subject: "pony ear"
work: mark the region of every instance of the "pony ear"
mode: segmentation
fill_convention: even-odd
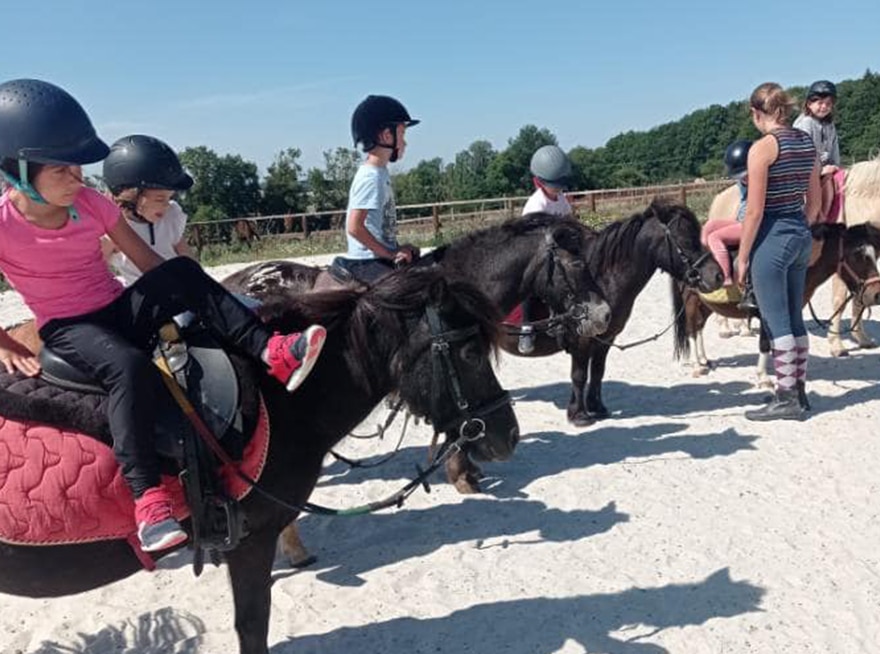
[[[582,256],[583,236],[582,232],[572,225],[563,224],[554,228],[551,234],[552,241],[559,247],[571,253],[576,256]]]

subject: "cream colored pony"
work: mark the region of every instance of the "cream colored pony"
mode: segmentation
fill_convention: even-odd
[[[870,222],[875,222],[880,228],[880,154],[870,160],[856,163],[846,171],[842,209],[843,221],[849,226]],[[846,287],[836,274],[832,283],[832,309],[833,319],[829,331],[829,345],[832,356],[845,356],[847,351],[840,337],[842,306],[846,298]],[[740,197],[735,184],[715,196],[710,207],[708,218],[729,218],[736,215]],[[877,346],[876,341],[869,336],[860,321],[856,325],[857,317],[863,313],[863,308],[858,302],[853,301],[852,314],[854,327],[851,332],[852,336],[861,348],[872,348]],[[729,328],[722,326],[724,332],[735,333]]]

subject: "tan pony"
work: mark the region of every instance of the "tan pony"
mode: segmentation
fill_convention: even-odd
[[[880,228],[880,154],[869,160],[857,163],[846,170],[843,191],[842,220],[847,226],[851,226],[871,222]],[[832,321],[829,331],[829,345],[832,356],[844,356],[848,353],[841,340],[841,317],[847,296],[846,287],[836,274],[832,283]],[[736,215],[741,196],[735,184],[715,196],[709,210],[708,219],[729,218]],[[877,342],[867,334],[859,317],[865,310],[859,302],[853,299],[852,314],[852,336],[861,348],[872,348],[877,346]]]

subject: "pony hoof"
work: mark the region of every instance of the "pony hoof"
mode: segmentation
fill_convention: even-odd
[[[610,417],[610,412],[604,407],[595,411],[589,410],[588,411],[587,415],[595,421],[603,420]]]
[[[729,331],[727,330],[723,330],[725,331],[719,331],[718,336],[723,339],[728,339],[732,337],[737,334],[737,332]]]
[[[467,495],[472,494],[477,494],[482,493],[478,482],[472,479],[468,479],[467,477],[461,477],[454,482],[454,487],[458,493]]]
[[[699,365],[692,370],[691,376],[696,378],[708,375],[709,371],[709,366],[705,365]]]
[[[844,349],[832,349],[830,353],[833,357],[838,358],[850,356],[848,350]]]
[[[868,338],[863,341],[858,341],[858,344],[861,349],[874,349],[878,347],[878,343],[873,339]]]
[[[579,427],[588,427],[594,423],[594,419],[589,415],[585,413],[579,413],[569,416],[569,420],[574,426]]]
[[[317,557],[314,555],[308,555],[305,557],[295,561],[292,559],[289,560],[292,568],[297,569],[302,569],[310,566],[317,562]]]

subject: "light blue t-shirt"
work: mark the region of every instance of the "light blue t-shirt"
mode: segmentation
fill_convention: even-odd
[[[398,250],[396,204],[390,176],[387,168],[363,164],[357,171],[351,185],[346,215],[355,209],[367,209],[365,225],[369,232],[387,248],[392,251]],[[377,259],[375,253],[347,233],[347,258],[361,260]]]

